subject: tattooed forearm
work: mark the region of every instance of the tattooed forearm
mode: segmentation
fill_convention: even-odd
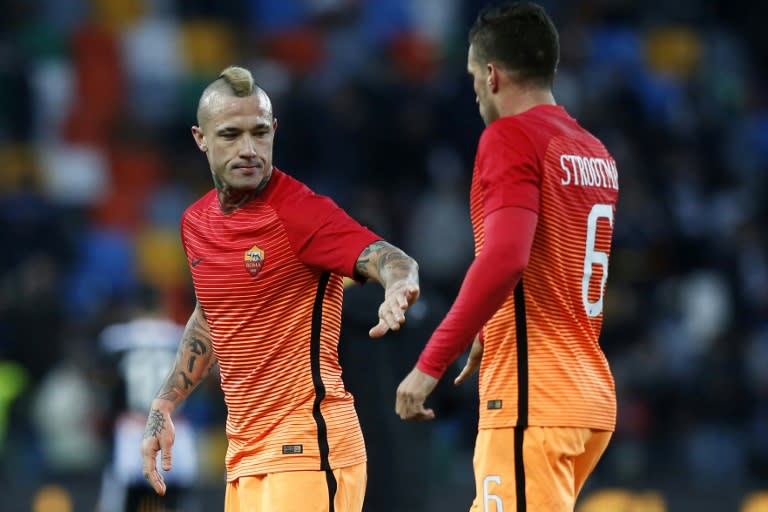
[[[187,363],[187,372],[193,372],[195,367],[195,363],[197,360],[197,356],[204,356],[208,351],[206,344],[203,340],[193,337],[188,340],[189,347],[189,351],[193,354],[189,355]]]
[[[402,280],[418,284],[418,266],[416,262],[399,249],[384,251],[379,258],[379,273],[384,283],[389,283]]]
[[[165,425],[165,419],[162,413],[157,409],[153,409],[150,411],[143,436],[144,438],[155,437],[162,431]]]
[[[184,400],[207,374],[216,361],[213,352],[209,327],[201,309],[199,306],[191,316],[187,324],[178,350],[174,367],[158,393],[156,397],[161,399],[168,400],[177,405]]]
[[[389,244],[383,241],[377,241],[366,247],[360,255],[356,263],[356,272],[362,276],[368,278],[374,278],[370,273],[369,268],[371,264],[371,260],[372,254],[376,253],[376,252]]]
[[[399,281],[418,284],[418,265],[414,260],[398,248],[384,241],[379,241],[370,245],[362,252],[357,261],[356,266],[357,273],[364,277],[375,280],[382,284],[385,288],[392,283]]]

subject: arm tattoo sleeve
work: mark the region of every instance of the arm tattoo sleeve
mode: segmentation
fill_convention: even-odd
[[[158,398],[168,400],[177,405],[184,400],[209,372],[216,361],[213,351],[209,327],[199,306],[191,316],[186,326],[178,349],[174,366],[156,396]]]
[[[359,257],[356,264],[356,270],[361,276],[378,281],[386,288],[390,284],[399,281],[405,281],[418,284],[418,266],[415,260],[410,257],[400,249],[384,241],[378,241],[366,247]]]
[[[367,246],[360,255],[357,260],[355,269],[357,273],[366,278],[375,278],[371,271],[373,268],[371,262],[372,257],[380,250],[389,244],[383,241],[377,241]]]

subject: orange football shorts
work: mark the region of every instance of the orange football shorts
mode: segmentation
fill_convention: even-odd
[[[582,428],[545,427],[483,429],[478,432],[473,461],[477,494],[469,512],[573,512],[576,500],[587,478],[594,469],[609,443],[612,433]]]
[[[240,478],[232,482],[227,482],[224,512],[332,512],[362,512],[367,479],[366,462],[355,465],[336,469],[332,471],[285,471]]]

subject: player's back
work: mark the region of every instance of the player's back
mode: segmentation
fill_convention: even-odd
[[[618,184],[615,162],[600,141],[585,130],[559,106],[540,106],[518,115],[498,120],[494,129],[514,133],[513,140],[528,152],[539,181],[538,222],[528,265],[515,291],[484,328],[486,350],[481,371],[481,428],[520,425],[589,427],[610,430],[614,429],[616,412],[614,383],[605,357],[598,342],[603,316],[603,305]]]

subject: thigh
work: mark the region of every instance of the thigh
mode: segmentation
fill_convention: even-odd
[[[241,499],[240,496],[240,479],[231,482],[227,482],[226,486],[225,497],[224,512],[240,512],[241,509],[240,504]],[[252,488],[251,493],[254,492]]]
[[[470,512],[521,512],[528,511],[573,512],[577,492],[575,471],[577,467],[582,468],[581,458],[586,452],[586,445],[592,435],[592,430],[580,428],[561,428],[529,427],[524,429],[516,428],[481,430],[478,435],[474,459],[476,497]],[[593,469],[599,454],[589,469]]]
[[[606,449],[612,436],[612,432],[608,431],[592,431],[591,436],[586,440],[584,452],[576,459],[574,467],[574,485],[575,495],[578,496],[583,487],[585,482],[596,466]]]
[[[272,473],[250,477],[242,477],[235,482],[230,482],[227,486],[225,505],[225,512],[253,512],[278,510],[282,512],[361,512],[366,488],[366,469],[365,462],[354,466],[328,471],[289,471]]]
[[[367,485],[367,471],[366,462],[351,466],[337,469],[333,471],[337,484],[337,488],[334,501],[335,507],[334,512],[361,512],[363,508],[363,504]]]
[[[475,477],[476,495],[470,509],[471,512],[505,512],[515,511],[516,507],[518,491],[517,486],[518,480],[515,475],[514,445],[516,429],[510,428],[503,429],[483,429],[478,432],[473,459],[473,464]]]

